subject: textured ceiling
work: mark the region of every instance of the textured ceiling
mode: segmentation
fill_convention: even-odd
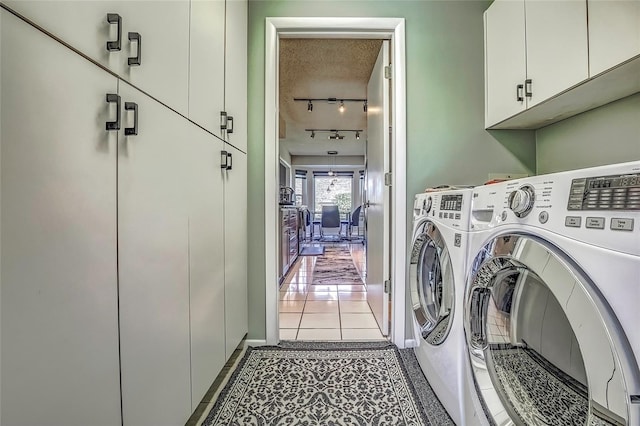
[[[381,46],[382,40],[336,39],[280,39],[279,87],[281,135],[280,144],[292,155],[326,155],[328,150],[336,150],[341,155],[364,155],[366,136],[366,116],[362,103],[347,102],[343,113],[339,112],[338,105],[325,102],[313,102],[313,112],[307,112],[307,102],[293,101],[293,98],[333,98],[342,99],[353,98],[362,99],[366,98],[367,84]],[[313,140],[306,128],[327,129],[363,129],[360,140],[356,140],[355,133],[344,133],[344,140],[328,140],[328,133],[317,134]]]

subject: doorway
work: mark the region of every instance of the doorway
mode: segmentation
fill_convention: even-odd
[[[391,239],[388,244],[391,258],[389,276],[391,285],[389,291],[393,304],[389,339],[400,347],[404,347],[406,228],[406,178],[405,174],[406,118],[405,104],[404,19],[397,18],[267,18],[266,26],[265,107],[265,240],[268,247],[276,245],[278,228],[277,204],[279,151],[278,82],[278,56],[280,39],[285,37],[390,39],[393,47],[393,74],[390,81],[392,110],[391,124],[394,130],[390,146],[393,175],[386,177],[393,190],[390,202],[390,214],[394,219],[390,226]],[[278,313],[278,287],[273,285],[266,285],[266,344],[276,344],[279,340]],[[273,283],[277,281],[278,262],[276,250],[266,250],[266,283]]]

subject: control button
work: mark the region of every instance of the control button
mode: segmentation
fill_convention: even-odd
[[[587,217],[586,220],[586,225],[585,223],[586,228],[597,229],[604,229],[605,227],[605,218],[601,217]]]
[[[634,224],[634,220],[629,218],[612,218],[611,221],[610,229],[613,230],[632,231],[633,229]]]
[[[583,219],[579,216],[566,216],[565,221],[565,226],[570,227],[574,227],[578,228],[581,227],[581,219]]]
[[[439,218],[442,218],[443,217],[443,213],[441,212],[439,212]]]
[[[456,213],[455,215],[455,219],[458,220],[461,218],[461,214],[460,213]]]
[[[549,217],[548,212],[544,211],[540,212],[540,213],[538,218],[541,224],[545,224],[548,221]]]
[[[506,221],[507,217],[507,211],[503,211],[501,215],[501,219],[502,221]]]

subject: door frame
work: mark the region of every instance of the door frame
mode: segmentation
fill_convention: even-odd
[[[406,88],[405,18],[358,18],[276,17],[266,18],[265,27],[265,228],[265,312],[266,344],[273,345],[279,343],[278,294],[278,261],[277,250],[266,249],[276,246],[278,235],[278,201],[279,121],[278,117],[279,91],[278,66],[280,38],[337,38],[390,39],[392,44],[392,58],[393,70],[391,82],[391,125],[393,129],[391,142],[391,163],[392,177],[390,258],[391,256],[392,306],[390,340],[400,348],[405,348],[406,268]]]

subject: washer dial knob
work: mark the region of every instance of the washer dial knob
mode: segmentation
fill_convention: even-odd
[[[423,214],[427,214],[431,210],[432,204],[432,197],[430,196],[423,200],[423,207],[422,205]]]
[[[516,216],[521,218],[527,216],[533,207],[535,199],[535,189],[529,185],[525,185],[510,193],[508,200],[509,208],[513,211]]]

